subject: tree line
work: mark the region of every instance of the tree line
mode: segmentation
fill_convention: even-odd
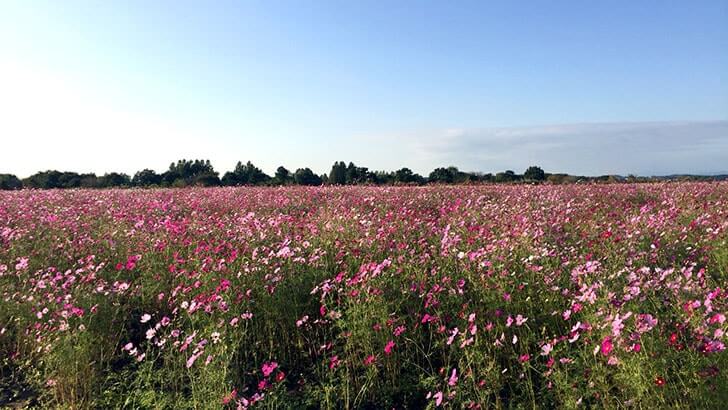
[[[160,174],[150,169],[143,169],[132,176],[122,173],[112,172],[99,176],[92,173],[65,172],[54,170],[42,171],[23,179],[11,174],[0,174],[0,190],[12,190],[26,188],[44,189],[141,187],[234,186],[328,185],[415,185],[438,184],[501,183],[539,183],[546,182],[555,184],[585,182],[645,182],[668,179],[698,180],[711,179],[727,179],[722,176],[707,177],[699,176],[648,177],[607,175],[596,177],[577,176],[566,174],[551,174],[536,166],[529,167],[520,175],[511,170],[495,173],[464,172],[453,166],[436,168],[425,177],[405,167],[395,171],[373,171],[350,162],[337,161],[333,164],[329,173],[318,175],[309,168],[299,168],[293,172],[280,165],[271,177],[249,161],[245,164],[238,162],[234,170],[225,172],[221,178],[209,160],[189,160],[183,159],[170,164],[168,170]]]

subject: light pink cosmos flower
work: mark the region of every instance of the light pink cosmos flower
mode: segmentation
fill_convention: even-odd
[[[451,386],[456,386],[456,385],[458,381],[457,371],[454,367],[453,369],[450,376],[448,380],[448,385]]]
[[[146,313],[141,316],[140,323],[144,323],[148,322],[151,318],[151,315]]]
[[[153,328],[151,328],[146,331],[146,339],[152,339],[156,334],[156,330]]]
[[[541,349],[542,351],[541,355],[546,356],[550,354],[553,349],[553,345],[549,343],[547,343],[543,345]]]
[[[442,391],[438,391],[433,397],[435,398],[435,403],[436,407],[439,407],[442,403],[443,399],[443,395]]]
[[[190,356],[186,362],[186,367],[188,368],[192,367],[194,363],[197,359],[202,353],[202,351],[200,351],[195,353],[194,353]]]
[[[459,330],[456,326],[451,332],[451,334],[446,343],[447,345],[451,345],[458,334],[459,332]]]
[[[649,314],[641,314],[637,316],[636,325],[638,333],[645,333],[649,331],[655,327],[658,322],[656,318]]]
[[[15,268],[17,271],[21,271],[26,269],[28,268],[28,264],[29,258],[27,257],[21,257],[19,261],[15,266]]]

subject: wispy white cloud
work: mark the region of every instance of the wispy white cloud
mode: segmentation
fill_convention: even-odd
[[[560,171],[587,175],[617,173],[659,174],[724,172],[728,170],[728,121],[691,121],[687,122],[591,123],[509,128],[449,129],[423,131],[409,134],[404,138],[412,151],[421,163],[452,164],[469,170],[496,171],[506,169],[520,170],[532,164],[538,164],[550,171]]]

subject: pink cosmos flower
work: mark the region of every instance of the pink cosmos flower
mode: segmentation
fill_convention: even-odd
[[[602,341],[600,349],[602,355],[607,356],[612,352],[613,348],[613,344],[611,338],[611,337],[606,336]]]
[[[329,365],[329,369],[333,370],[333,369],[337,367],[340,363],[339,359],[337,355],[330,357]]]
[[[460,347],[461,349],[474,343],[474,338],[472,337],[469,338],[465,339],[461,342]]]
[[[437,318],[426,313],[423,317],[421,321],[422,325],[423,324],[437,320],[435,319]]]
[[[268,377],[278,366],[279,365],[275,362],[267,362],[262,365],[262,372],[264,377]]]
[[[376,360],[376,357],[373,355],[368,355],[364,360],[363,362],[365,366],[369,366],[373,364]]]
[[[384,348],[385,354],[389,355],[392,351],[395,346],[395,342],[393,340],[389,340],[391,341],[388,341]]]
[[[222,403],[224,404],[228,404],[230,401],[234,400],[237,396],[237,390],[235,389],[233,389],[231,393],[227,394],[223,397]]]
[[[725,315],[720,313],[716,313],[709,319],[709,323],[712,324],[714,324],[719,323],[717,324],[722,324],[726,321],[726,317]]]

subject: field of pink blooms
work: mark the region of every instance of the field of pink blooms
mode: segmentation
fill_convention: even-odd
[[[22,191],[0,192],[0,405],[60,408],[474,408],[717,408],[728,401],[727,303],[728,296],[728,183],[672,183],[668,184],[536,186],[211,188],[205,189]]]

